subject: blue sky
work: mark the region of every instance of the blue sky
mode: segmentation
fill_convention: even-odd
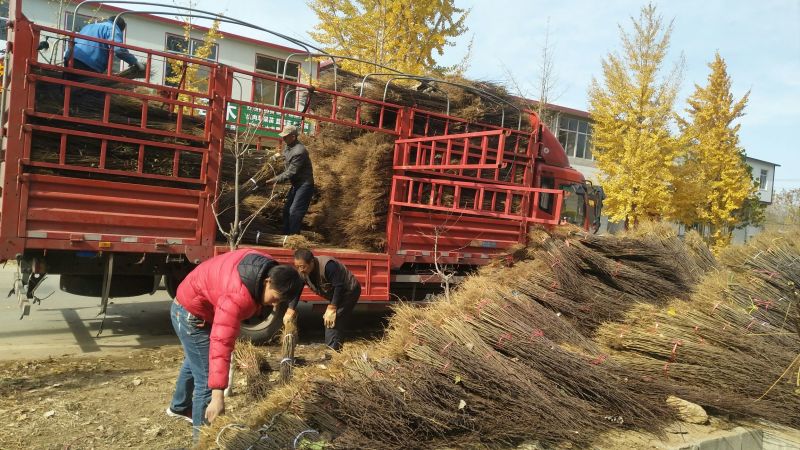
[[[800,188],[800,147],[794,133],[800,133],[800,0],[761,0],[756,2],[712,0],[696,1],[654,1],[665,20],[675,19],[669,62],[674,61],[683,53],[686,61],[681,94],[676,108],[683,112],[686,97],[693,91],[695,82],[704,86],[708,73],[707,65],[717,50],[727,62],[734,95],[738,98],[751,89],[750,101],[741,122],[740,139],[749,156],[780,164],[776,174],[776,188]],[[466,54],[468,41],[474,36],[473,54],[467,75],[471,78],[503,82],[508,80],[508,72],[534,98],[539,55],[549,17],[559,95],[555,103],[578,109],[587,109],[587,89],[593,76],[600,76],[601,59],[609,52],[619,49],[619,24],[628,27],[632,15],[636,16],[646,1],[622,0],[603,2],[588,0],[561,1],[455,0],[458,6],[472,10],[467,22],[469,29],[439,60],[442,64],[455,64]],[[317,21],[313,13],[302,1],[250,0],[199,0],[197,7],[216,11],[224,7],[227,14],[300,39],[310,40],[307,33]],[[234,33],[241,30],[223,26]]]

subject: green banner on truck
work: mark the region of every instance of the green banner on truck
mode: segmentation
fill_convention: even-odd
[[[250,127],[256,127],[255,134],[262,136],[279,138],[278,134],[282,126],[291,125],[299,126],[302,117],[295,115],[287,114],[236,103],[230,102],[227,106],[226,120],[228,128],[233,131],[238,126],[238,131],[243,131]],[[303,121],[303,133],[310,134],[313,126],[307,121]]]

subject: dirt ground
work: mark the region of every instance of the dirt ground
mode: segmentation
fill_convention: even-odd
[[[164,413],[172,394],[173,386],[183,355],[179,345],[170,345],[157,348],[130,351],[119,355],[99,357],[63,357],[23,361],[0,361],[0,449],[51,449],[55,450],[98,449],[178,449],[191,447],[191,425],[186,421],[167,417]],[[667,449],[682,448],[696,441],[724,434],[739,425],[713,418],[710,424],[704,426],[677,423],[666,431],[666,440],[635,432],[610,433],[596,442],[595,449]],[[326,348],[323,344],[309,342],[296,347],[297,365],[316,364],[325,358]],[[234,393],[226,402],[226,413],[235,416],[251,402],[245,393],[244,376],[234,376]],[[279,368],[280,345],[258,347],[266,355],[270,368]],[[790,430],[783,438],[800,445],[800,436],[796,430]],[[277,387],[278,371],[271,370],[264,375]],[[524,445],[517,448],[539,448],[534,445]]]
[[[157,348],[133,351],[110,357],[63,357],[40,360],[1,362],[0,368],[0,449],[54,449],[63,450],[86,449],[172,449],[185,448],[191,446],[191,426],[187,421],[166,417],[165,410],[171,397],[176,376],[184,355],[178,344]],[[226,403],[227,414],[235,414],[248,400],[244,393],[243,378],[234,376],[234,394]],[[310,362],[324,358],[325,347],[321,344],[298,345],[296,356]],[[267,355],[271,367],[277,368],[280,358],[280,346],[259,347]],[[277,380],[277,372],[269,372],[270,380]]]

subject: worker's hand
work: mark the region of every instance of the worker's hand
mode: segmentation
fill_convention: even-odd
[[[212,392],[212,397],[211,401],[207,407],[205,414],[205,418],[208,423],[212,423],[218,416],[224,414],[225,410],[224,399],[224,390],[218,389],[214,389]]]
[[[270,179],[265,182],[267,185],[275,183],[275,178],[272,178]]]
[[[289,308],[286,311],[283,318],[283,324],[286,325],[290,323],[295,319],[296,315],[296,313],[294,309]]]
[[[138,71],[143,72],[146,70],[146,67],[144,63],[140,61],[137,60],[135,64],[135,68],[136,67]]]
[[[324,324],[326,328],[332,328],[335,326],[336,316],[336,307],[333,305],[328,305],[327,309],[323,316]]]
[[[280,153],[276,153],[278,152],[274,153],[269,157],[269,161],[271,162],[275,161],[281,157]]]

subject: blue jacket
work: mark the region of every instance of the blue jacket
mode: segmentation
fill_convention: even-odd
[[[106,71],[108,59],[108,44],[76,38],[74,47],[75,59],[80,61],[90,67],[94,70],[101,73]],[[79,34],[95,38],[110,40],[121,43],[123,42],[122,35],[122,31],[117,27],[112,40],[111,29],[113,25],[112,21],[106,21],[102,22],[89,24],[85,26],[80,30]],[[131,54],[124,48],[114,47],[115,55],[122,60],[131,65],[135,65],[137,61],[136,57]],[[68,47],[64,60],[66,66],[71,55],[70,49]]]

